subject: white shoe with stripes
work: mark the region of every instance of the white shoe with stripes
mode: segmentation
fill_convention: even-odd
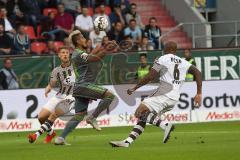
[[[54,144],[57,145],[70,145],[72,144],[67,143],[65,139],[61,137],[57,137],[55,140]]]
[[[98,131],[101,131],[102,130],[99,126],[96,119],[95,118],[87,117],[86,120],[86,122],[92,126],[92,127]]]
[[[129,147],[129,143],[128,143],[124,141],[110,141],[109,144],[113,147],[125,147],[125,148]]]
[[[167,123],[164,133],[163,143],[167,143],[168,139],[169,140],[171,132],[175,129],[173,128],[175,128],[173,124],[169,123]]]

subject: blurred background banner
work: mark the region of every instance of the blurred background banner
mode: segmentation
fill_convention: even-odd
[[[236,49],[215,49],[193,50],[192,55],[195,60],[197,68],[202,72],[204,80],[220,80],[235,79],[239,79],[240,75],[240,68],[239,70],[240,62],[240,48]],[[97,84],[105,85],[116,84],[128,84],[136,82],[135,78],[135,74],[139,63],[139,55],[142,53],[147,53],[148,62],[151,65],[155,58],[162,55],[162,51],[151,51],[147,52],[134,52],[127,54],[122,54],[122,53],[111,55],[107,55],[104,60],[101,71],[96,70],[96,74],[98,74],[97,81],[96,79]],[[35,88],[42,88],[46,86],[48,82],[49,76],[53,68],[60,64],[57,56],[34,56],[32,57],[17,57],[13,58],[14,63],[13,67],[16,73],[19,78],[20,88],[24,89]],[[183,51],[179,51],[179,55],[182,56]],[[2,63],[0,63],[0,67],[2,67]]]
[[[163,119],[177,123],[201,122],[216,121],[240,120],[240,96],[239,87],[235,87],[240,85],[240,80],[224,80],[220,81],[204,81],[203,86],[204,87],[203,94],[203,102],[201,108],[194,108],[193,102],[193,98],[196,92],[195,82],[188,82],[183,85],[181,96],[178,104],[174,108],[174,109],[166,114],[162,115]],[[48,99],[44,97],[44,89],[29,89],[24,90],[12,90],[0,92],[0,118],[2,126],[6,126],[1,128],[0,131],[17,131],[17,125],[20,129],[34,130],[30,124],[34,122],[34,127],[38,127],[38,123],[36,119],[37,114]],[[113,103],[110,108],[99,117],[98,121],[104,126],[126,126],[135,124],[136,120],[133,115],[136,108],[142,99],[147,96],[146,91],[153,92],[153,89],[157,87],[157,84],[148,85],[138,90],[136,94],[128,96],[125,90],[133,85],[127,84],[125,85],[119,85],[115,86],[109,85],[104,86],[115,93],[119,99]],[[60,120],[56,122],[55,127],[59,129],[64,127],[65,123]],[[98,101],[95,101],[89,105],[88,111],[91,112],[97,105]],[[78,127],[88,127],[86,124],[82,123]],[[53,91],[49,97],[55,93]],[[34,119],[36,120],[29,120]]]

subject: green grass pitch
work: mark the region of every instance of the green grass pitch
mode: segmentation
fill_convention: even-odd
[[[29,144],[26,138],[28,133],[24,132],[14,133],[0,133],[0,159],[5,160],[240,160],[240,122],[216,122],[214,123],[184,124],[176,125],[176,129],[172,134],[171,138],[167,144],[162,144],[163,132],[158,128],[150,126],[147,126],[144,133],[139,138],[130,148],[113,148],[107,143],[111,140],[119,140],[125,138],[128,134],[132,127],[104,128],[100,133],[92,129],[79,129],[70,134],[67,140],[72,146],[56,146],[53,144],[43,144],[44,135],[35,144]]]

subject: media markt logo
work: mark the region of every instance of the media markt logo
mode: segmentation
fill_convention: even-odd
[[[22,130],[31,129],[32,127],[32,123],[30,122],[25,121],[27,122],[21,122],[23,123],[16,121],[11,121],[7,128],[7,130]]]
[[[238,111],[234,111],[232,112],[226,112],[222,113],[214,112],[209,112],[206,118],[206,120],[227,120],[240,119],[240,112]]]

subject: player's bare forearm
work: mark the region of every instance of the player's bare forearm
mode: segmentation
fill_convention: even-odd
[[[102,48],[98,48],[94,50],[90,53],[92,54],[89,54],[88,58],[88,62],[95,62],[100,60],[104,57],[106,52],[103,51],[106,51]]]
[[[110,41],[109,40],[108,45],[101,46],[97,46],[91,53],[92,54],[89,54],[88,60],[89,62],[93,62],[101,60],[106,54],[110,52],[110,53],[114,51],[112,50],[115,49],[119,48],[118,44],[115,44],[117,43],[113,40],[114,41]]]
[[[141,87],[147,84],[155,78],[158,74],[158,73],[155,69],[151,69],[149,72],[144,78],[140,79],[136,86],[132,88],[127,90],[127,93],[130,95],[136,90]]]
[[[51,88],[51,89],[55,87],[56,85],[56,81],[50,80],[48,86],[47,87]]]
[[[144,78],[140,79],[136,86],[134,88],[135,90],[147,84],[154,79],[157,75],[158,74],[156,70],[153,69],[152,68],[149,72]]]
[[[194,66],[193,65],[189,68],[189,72],[195,76],[197,85],[197,94],[202,94],[202,75],[200,71]]]

